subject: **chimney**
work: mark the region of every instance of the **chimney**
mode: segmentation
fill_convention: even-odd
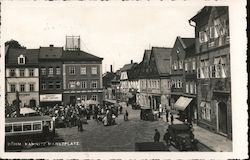
[[[131,60],[131,65],[133,62],[133,60]]]
[[[52,44],[50,44],[49,47],[54,47],[54,45]]]
[[[113,68],[111,64],[110,67],[110,72],[113,73]]]

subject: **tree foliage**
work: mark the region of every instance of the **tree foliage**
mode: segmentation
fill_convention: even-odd
[[[24,46],[20,46],[22,45],[17,41],[12,39],[12,40],[5,42],[5,46],[9,46],[9,48],[26,48]]]

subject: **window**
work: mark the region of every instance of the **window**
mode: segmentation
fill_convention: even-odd
[[[177,61],[174,61],[174,70],[177,70]]]
[[[19,124],[15,124],[13,125],[14,129],[14,131],[22,131],[22,124],[21,123]]]
[[[29,69],[29,76],[32,77],[34,76],[34,69]]]
[[[53,82],[49,82],[48,88],[51,89],[55,88],[54,87],[54,83]]]
[[[71,89],[75,89],[76,85],[76,82],[74,81],[69,81],[68,88]]]
[[[87,88],[87,81],[81,81],[81,88]]]
[[[33,125],[33,130],[41,130],[42,128],[41,122],[34,122]]]
[[[192,70],[196,70],[196,60],[194,58],[192,61]]]
[[[41,68],[41,73],[42,75],[46,75],[46,68]]]
[[[61,82],[56,82],[56,89],[61,89]]]
[[[227,64],[226,56],[220,56],[222,57],[218,57],[214,59],[214,68],[212,68],[212,71],[216,72],[215,73],[215,78],[226,78],[227,76],[228,69]]]
[[[60,67],[56,67],[56,75],[61,75],[61,68]]]
[[[218,34],[216,30],[215,26],[211,26],[210,29],[210,37],[211,39],[219,37],[218,36]]]
[[[71,75],[75,75],[75,67],[69,67],[69,74]]]
[[[201,109],[201,118],[207,120],[209,120],[210,122],[211,118],[211,110],[210,103],[206,102],[204,102],[202,101],[200,105]]]
[[[200,77],[197,78],[209,78],[209,61],[207,60],[201,60],[200,63],[200,69],[198,70]]]
[[[92,95],[91,99],[95,101],[97,101],[97,95]]]
[[[12,131],[13,127],[12,129],[12,124],[6,124],[5,127],[5,132],[14,132]]]
[[[185,70],[187,73],[188,69],[188,62],[185,62]]]
[[[186,93],[189,93],[189,82],[186,82]]]
[[[31,123],[24,123],[23,126],[23,131],[30,131],[31,129]]]
[[[29,89],[31,92],[34,91],[34,84],[29,84]]]
[[[97,81],[92,81],[91,84],[91,88],[97,88]]]
[[[49,67],[48,72],[49,75],[53,75],[53,67]]]
[[[25,84],[20,84],[20,92],[24,92],[25,90]]]
[[[87,95],[81,95],[81,99],[82,101],[86,101],[87,99]]]
[[[86,75],[86,67],[81,67],[80,70],[80,74],[82,75]]]
[[[25,74],[25,70],[24,69],[20,69],[19,71],[20,73],[20,77],[24,77],[25,76],[24,72]]]
[[[44,81],[41,85],[41,89],[44,90],[46,90],[46,83]]]
[[[18,64],[25,64],[25,57],[22,55],[21,54],[18,58]]]
[[[194,94],[197,94],[197,87],[195,82],[194,85]]]
[[[179,69],[183,69],[183,61],[181,61],[183,60],[179,61]]]
[[[92,67],[91,70],[91,74],[97,74],[97,67]]]
[[[192,81],[190,84],[190,93],[193,94],[194,93],[193,88],[194,90],[193,83]]]
[[[177,88],[182,88],[182,82],[183,81],[179,80],[177,82]]]
[[[15,77],[16,76],[15,69],[10,69],[10,77]]]
[[[15,84],[11,84],[10,87],[10,92],[16,92],[16,85]]]
[[[199,42],[202,43],[206,42],[206,35],[204,31],[200,31],[199,34]]]

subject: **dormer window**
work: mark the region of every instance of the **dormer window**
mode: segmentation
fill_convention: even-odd
[[[22,55],[21,54],[18,58],[18,64],[25,64],[25,57]]]

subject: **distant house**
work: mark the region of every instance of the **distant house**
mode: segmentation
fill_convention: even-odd
[[[55,104],[61,105],[62,101],[63,81],[62,57],[63,51],[63,47],[55,47],[52,45],[48,46],[50,47],[40,47],[39,52],[39,68],[40,82],[39,80],[40,88],[40,106],[44,107],[48,106],[52,106],[57,105]]]
[[[108,72],[104,73],[103,78],[102,76],[103,82],[104,94],[104,98],[107,99],[115,99],[116,95],[115,96],[115,91],[113,90],[115,90],[112,85],[112,81],[116,76],[117,75],[113,72],[112,65],[110,67],[110,72]]]
[[[121,73],[120,80],[120,86],[121,100],[128,102],[130,98],[131,100],[133,98],[137,95],[131,93],[131,90],[130,85],[131,87],[130,81],[130,77],[132,73],[135,66],[139,64],[135,63],[133,63],[132,59],[130,64],[126,64],[120,69]],[[134,99],[133,101],[135,101]],[[133,103],[132,101],[131,103]]]
[[[159,109],[160,104],[164,107],[169,107],[170,95],[170,89],[169,85],[170,79],[170,54],[172,49],[170,48],[158,47],[152,47],[152,49],[150,50],[146,50],[144,53],[143,61],[139,64],[141,65],[140,70],[140,95],[139,94],[140,99],[139,101],[141,106],[148,106],[152,108],[153,109]]]
[[[178,36],[174,44],[171,54],[171,103],[172,107],[179,111],[181,120],[187,119],[189,120],[193,118],[193,113],[192,115],[193,109],[193,105],[189,105],[191,102],[196,100],[197,99],[193,100],[193,98],[189,98],[186,96],[184,96],[185,90],[185,79],[184,74],[186,69],[185,62],[186,53],[185,49],[193,45],[194,45],[195,38],[183,38]],[[193,84],[194,88],[193,92],[196,93],[196,84]]]
[[[80,50],[65,50],[63,53],[62,59],[63,63],[63,100],[64,104],[78,104],[90,99],[102,103],[103,99],[103,94],[102,71],[102,62],[103,58],[98,57]]]
[[[25,106],[34,107],[39,105],[39,78],[38,63],[38,59],[39,49],[31,49],[21,48],[19,49],[9,48],[5,56],[5,64],[6,76],[5,74],[6,82],[6,92],[7,100],[10,105],[13,104],[16,99],[16,92],[20,93],[19,94],[20,104],[21,107]]]
[[[224,135],[231,139],[232,137],[232,117],[231,94],[231,84],[230,61],[230,46],[229,19],[228,6],[207,6],[199,10],[201,11],[189,20],[191,22],[195,22],[195,37],[196,39],[195,48],[197,64],[197,93],[198,121],[198,125],[220,134]]]

